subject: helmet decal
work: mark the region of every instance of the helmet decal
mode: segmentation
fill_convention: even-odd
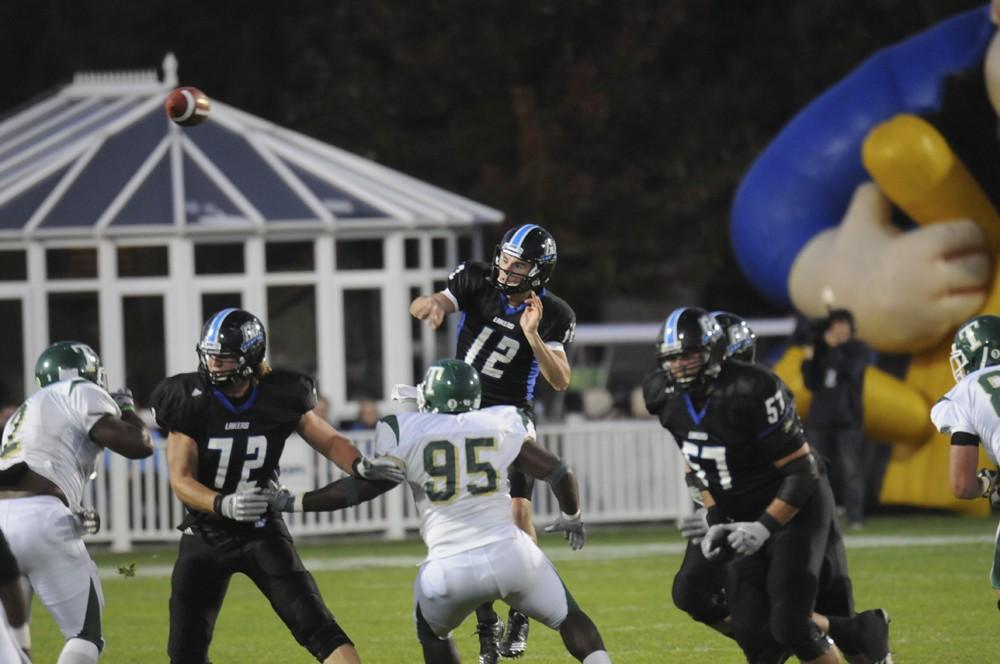
[[[226,317],[237,310],[236,308],[228,308],[217,312],[209,324],[208,329],[202,341],[203,348],[207,351],[216,351],[221,350],[221,346],[218,340],[219,331]]]

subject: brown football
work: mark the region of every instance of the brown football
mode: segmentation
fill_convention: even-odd
[[[176,124],[186,127],[195,126],[208,118],[210,111],[210,102],[208,98],[202,91],[195,87],[186,86],[172,90],[165,99],[164,106],[167,116]]]

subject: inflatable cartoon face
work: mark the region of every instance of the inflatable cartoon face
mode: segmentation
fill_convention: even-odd
[[[731,235],[735,253],[745,273],[762,292],[810,317],[822,317],[830,307],[847,308],[856,315],[858,336],[878,351],[913,353],[907,373],[902,380],[870,367],[865,377],[866,432],[873,438],[896,443],[880,497],[885,502],[981,510],[984,506],[954,499],[947,486],[948,444],[929,426],[929,407],[954,384],[949,363],[950,338],[962,323],[983,311],[1000,311],[1000,180],[995,175],[1000,152],[997,130],[1000,106],[1000,0],[946,20],[877,53],[801,111],[766,148],[742,180],[732,210]],[[775,368],[794,390],[801,410],[809,403],[799,370],[801,351],[792,350]],[[899,225],[892,206],[902,210],[914,224]]]

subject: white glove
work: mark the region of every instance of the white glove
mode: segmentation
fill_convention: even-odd
[[[82,533],[93,535],[100,531],[101,523],[100,514],[95,510],[82,510],[75,513]]]
[[[564,532],[572,550],[579,550],[584,546],[586,533],[584,524],[581,519],[581,514],[579,510],[575,515],[568,515],[562,512],[558,519],[552,524],[544,528],[544,532]]]
[[[700,544],[702,553],[706,560],[714,560],[726,551],[729,547],[727,540],[732,524],[715,524],[708,528],[707,532],[701,540]]]
[[[135,410],[133,394],[129,388],[125,387],[110,393],[110,395],[123,413]]]
[[[247,522],[255,521],[265,514],[269,503],[268,498],[259,487],[222,496],[217,502],[218,506],[217,511],[221,516],[238,521]]]
[[[980,495],[983,497],[990,497],[992,493],[996,491],[1000,482],[1000,473],[995,470],[986,468],[978,470],[977,477],[981,484],[981,490]]]
[[[744,555],[751,555],[760,550],[771,534],[767,527],[759,521],[740,522],[728,524],[730,531],[727,540],[729,544],[735,552]]]
[[[702,507],[695,510],[693,514],[682,517],[678,523],[678,527],[684,539],[688,540],[695,544],[700,543],[709,530],[709,526],[707,522],[707,509]]]
[[[355,475],[364,479],[374,481],[385,481],[399,483],[406,479],[405,469],[397,459],[387,456],[381,456],[370,459],[361,455],[354,461],[353,468]]]
[[[859,336],[880,352],[917,352],[931,347],[980,310],[993,279],[986,238],[975,222],[969,219],[955,219],[903,231],[892,223],[890,203],[874,183],[864,183],[857,188],[840,225],[817,234],[799,253],[789,276],[789,293],[797,309],[805,315],[817,318],[826,317],[829,306],[849,308],[857,318]]]

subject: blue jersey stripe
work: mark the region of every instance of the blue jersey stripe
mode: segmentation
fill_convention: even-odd
[[[227,308],[217,313],[209,325],[208,333],[203,341],[211,343],[217,342],[218,338],[218,334],[222,324],[226,317],[237,310],[236,308]]]
[[[534,224],[528,224],[521,227],[516,231],[509,244],[515,247],[520,247],[527,234],[532,230],[539,227]]]
[[[533,400],[536,383],[540,368],[537,360],[533,358],[531,368],[529,372],[527,380],[526,401],[530,402]]]

